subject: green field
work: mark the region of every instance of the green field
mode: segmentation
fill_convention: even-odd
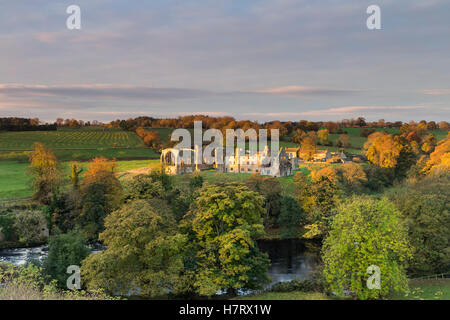
[[[409,287],[410,292],[407,295],[403,294],[396,294],[387,298],[391,300],[450,300],[450,279],[442,279],[440,280],[410,280]],[[291,292],[263,292],[263,293],[246,296],[237,297],[235,300],[322,300],[337,299],[336,297],[328,296],[318,292],[304,292],[295,291]]]
[[[333,299],[324,294],[315,292],[303,292],[296,291],[292,292],[265,292],[260,294],[238,297],[231,300],[328,300]]]
[[[22,163],[6,161],[0,161],[0,200],[26,198],[32,196],[32,190],[30,178],[27,172],[28,163]],[[159,160],[136,160],[132,161],[117,161],[117,171],[122,172],[140,168],[151,167],[159,164]],[[63,165],[65,171],[69,176],[70,168],[70,162],[64,162]],[[88,162],[83,162],[81,165],[85,171],[87,170]]]
[[[79,149],[116,148],[135,148],[144,146],[141,141],[134,132],[111,130],[100,131],[97,129],[93,128],[90,130],[62,130],[54,131],[4,132],[0,133],[0,150],[14,151],[17,150],[31,150],[34,142],[40,142],[52,149]]]
[[[143,143],[135,133],[118,129],[113,129],[97,127],[89,127],[78,129],[69,129],[65,128],[54,131],[4,132],[0,132],[0,161],[27,161],[35,142],[40,142],[52,149],[60,161],[83,160],[89,160],[95,157],[103,156],[108,158],[125,159],[143,159],[158,158],[158,154],[151,149],[145,147]]]

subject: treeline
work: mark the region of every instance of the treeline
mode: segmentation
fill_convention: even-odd
[[[48,131],[57,130],[56,124],[41,124],[38,118],[29,119],[25,118],[10,117],[8,118],[0,118],[0,131]]]
[[[236,120],[235,118],[227,116],[221,117],[212,117],[204,115],[190,115],[188,116],[182,116],[175,118],[158,119],[150,117],[140,117],[133,119],[111,121],[107,126],[115,128],[120,128],[124,130],[136,131],[137,128],[142,127],[188,128],[194,128],[194,121],[202,121],[203,129],[217,129],[222,130],[239,128],[245,130],[252,128],[255,129],[280,129],[280,136],[290,135],[294,130],[311,131],[317,131],[323,128],[327,129],[330,133],[345,133],[345,128],[355,127],[368,128],[400,128],[405,125],[414,125],[421,124],[425,125],[428,130],[434,130],[439,129],[444,130],[448,130],[450,126],[448,122],[444,121],[437,123],[434,121],[428,121],[423,120],[417,123],[413,121],[406,123],[401,121],[391,122],[381,119],[377,121],[371,122],[366,121],[362,116],[355,119],[344,119],[340,121],[316,122],[304,120],[296,121],[271,121],[263,123],[247,120]]]
[[[90,121],[86,121],[74,119],[69,119],[57,118],[55,124],[59,127],[67,127],[71,128],[76,129],[83,127],[96,126],[101,126],[104,124],[96,120]]]

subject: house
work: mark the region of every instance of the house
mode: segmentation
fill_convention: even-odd
[[[297,158],[299,157],[300,149],[301,148],[285,148],[285,151],[289,158]]]
[[[313,157],[313,161],[320,162],[324,162],[331,158],[331,153],[327,150],[320,150],[314,154]]]
[[[331,158],[327,159],[327,162],[334,163],[344,163],[351,162],[351,160],[346,156],[344,152],[331,152],[330,157]]]
[[[297,169],[299,166],[299,162],[300,148],[285,148],[285,151],[291,163],[292,169]]]

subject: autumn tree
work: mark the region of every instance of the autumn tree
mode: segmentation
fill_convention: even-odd
[[[33,177],[33,185],[34,191],[33,198],[44,204],[49,204],[53,194],[57,193],[62,183],[62,176],[60,167],[57,159],[55,155],[51,150],[40,143],[34,143],[34,149],[30,156],[30,164],[29,168],[30,172]]]
[[[323,145],[329,145],[330,141],[329,140],[329,131],[326,129],[322,129],[317,132],[317,136],[320,144]]]
[[[321,178],[325,178],[329,180],[334,183],[338,183],[339,181],[337,172],[333,166],[326,166],[318,170],[315,170],[311,171],[311,177],[313,182],[320,182]]]
[[[430,154],[429,159],[422,170],[422,172],[426,174],[437,173],[441,172],[444,173],[448,173],[450,170],[450,132],[446,138],[440,141],[437,145],[432,153]]]
[[[329,132],[330,133],[336,133],[334,132],[338,131],[339,127],[338,123],[330,121],[328,122],[324,125],[325,127]]]
[[[158,132],[152,131],[146,133],[143,140],[145,145],[152,148],[156,151],[159,151],[161,148],[161,138]]]
[[[316,152],[317,148],[316,143],[314,139],[308,136],[302,140],[302,142],[300,150],[300,157],[306,160],[311,160]]]
[[[339,207],[338,212],[333,221],[329,235],[324,242],[322,252],[324,267],[323,274],[330,290],[340,296],[344,296],[346,292],[359,299],[376,299],[385,297],[394,292],[405,292],[407,288],[406,266],[408,259],[412,256],[408,241],[407,229],[401,219],[401,214],[388,199],[376,200],[365,196],[363,197],[354,197]],[[367,269],[372,266],[380,270],[380,289],[370,289],[367,284],[370,274]]]
[[[303,139],[306,135],[306,134],[302,129],[298,128],[295,131],[294,136],[293,134],[292,140],[294,143],[301,144]]]
[[[394,168],[397,164],[397,160],[400,154],[400,149],[396,143],[392,135],[380,132],[375,132],[369,136],[368,140],[363,147],[367,150],[366,155],[369,161],[381,167],[388,168]]]
[[[190,213],[186,218],[190,221],[195,240],[198,245],[197,262],[198,267],[196,285],[200,294],[210,296],[222,290],[234,293],[239,289],[257,289],[262,287],[268,280],[266,273],[269,265],[269,260],[266,254],[261,253],[258,249],[255,238],[264,235],[263,217],[264,213],[264,198],[244,185],[234,184],[204,186]]]
[[[438,126],[440,130],[448,131],[450,128],[450,124],[446,121],[442,121],[438,123]]]
[[[352,146],[350,142],[349,136],[346,134],[341,134],[339,137],[339,138],[336,143],[337,148],[338,147],[351,148]]]
[[[121,185],[115,174],[115,162],[104,158],[96,158],[91,161],[88,170],[84,176],[83,183],[81,190],[81,211],[78,220],[85,232],[85,236],[95,240],[98,233],[103,230],[103,220],[107,214],[115,210],[121,205],[123,198]]]
[[[429,154],[434,151],[435,146],[436,148],[437,142],[435,136],[432,134],[428,134],[423,140],[423,142],[421,148],[421,152],[422,150],[425,154]]]
[[[353,162],[349,162],[351,163],[346,163],[341,166],[337,169],[340,179],[341,183],[345,186],[348,191],[352,192],[356,192],[361,191],[364,187],[368,180],[366,174],[361,165]]]

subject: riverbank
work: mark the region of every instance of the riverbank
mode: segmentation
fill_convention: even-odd
[[[387,300],[450,300],[450,279],[433,279],[421,280],[413,279],[409,281],[409,292],[406,294],[394,294],[388,297]],[[267,291],[261,293],[237,297],[236,297],[231,300],[331,300],[342,299],[333,296],[329,296],[320,292],[303,292],[299,291],[285,292],[275,292]]]

